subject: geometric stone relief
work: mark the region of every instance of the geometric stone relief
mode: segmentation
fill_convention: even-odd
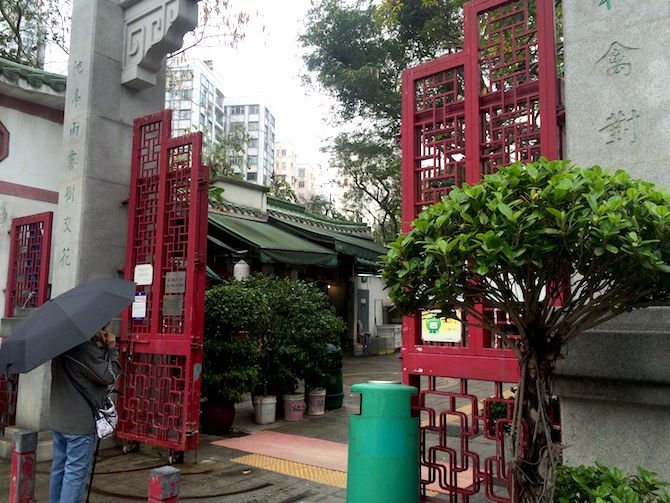
[[[0,162],[8,156],[9,152],[9,132],[0,121]]]
[[[166,55],[180,48],[182,44],[184,34],[197,26],[198,14],[197,0],[121,0],[120,4],[123,9],[124,30],[123,37],[124,42],[121,84],[140,90],[155,86],[158,72]]]

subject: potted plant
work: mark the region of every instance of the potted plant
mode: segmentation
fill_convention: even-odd
[[[259,361],[260,381],[257,393],[264,395],[272,394],[285,397],[285,416],[305,398],[295,397],[299,381],[305,381],[310,387],[321,386],[330,368],[330,361],[324,349],[328,343],[338,343],[340,334],[346,329],[344,323],[335,313],[325,294],[321,292],[315,284],[283,278],[255,275],[245,281],[245,286],[264,293],[268,303],[272,308],[267,327],[260,336],[260,356]]]
[[[245,288],[243,283],[230,281],[207,290],[205,302],[205,326],[203,356],[202,399],[201,424],[204,432],[220,434],[230,428],[234,417],[234,404],[241,401],[244,395],[252,391],[259,382],[259,348],[257,336],[259,329],[266,325],[269,314],[269,308],[264,296],[252,289]]]

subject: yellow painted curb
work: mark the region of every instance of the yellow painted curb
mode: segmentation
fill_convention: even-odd
[[[347,473],[335,470],[318,467],[271,457],[258,454],[252,454],[232,459],[235,463],[247,465],[262,469],[311,481],[344,489],[346,489],[347,477]]]

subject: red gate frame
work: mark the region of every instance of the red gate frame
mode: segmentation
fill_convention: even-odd
[[[117,436],[121,439],[164,447],[179,453],[198,446],[203,333],[207,224],[207,205],[208,173],[201,160],[202,132],[171,139],[171,109],[134,120],[134,129],[125,278],[133,281],[136,264],[153,264],[153,284],[137,287],[137,295],[146,296],[146,318],[132,319],[127,309],[124,313],[120,347],[124,374],[120,388],[119,403],[120,418]],[[163,312],[166,299],[166,276],[167,272],[185,272],[182,316]]]
[[[511,151],[524,160],[533,160],[541,155],[550,159],[558,159],[560,140],[555,46],[553,0],[536,0],[537,79],[532,79],[528,64],[519,80],[527,79],[519,86],[516,74],[511,75],[514,83],[510,88],[494,89],[493,79],[489,79],[489,90],[483,86],[482,65],[487,63],[493,69],[495,62],[480,53],[480,23],[490,11],[504,8],[518,15],[520,5],[524,15],[528,14],[529,0],[472,0],[464,5],[464,50],[406,70],[402,74],[402,123],[401,130],[403,198],[402,209],[403,232],[409,232],[412,222],[427,205],[435,203],[455,185],[478,182],[484,173],[495,169],[499,162],[510,163],[504,148],[507,138],[499,138],[501,149],[497,159],[493,153],[487,157],[481,152],[488,147],[493,152],[493,144],[487,141],[495,134],[485,129],[484,118],[488,112],[493,130],[493,109],[508,110],[515,128],[520,124],[519,105],[539,102],[539,128],[530,126],[532,139],[525,150],[515,143]],[[426,412],[432,417],[430,426],[420,428],[422,435],[436,428],[435,410],[422,408],[425,393],[447,397],[453,405],[458,398],[472,401],[474,395],[468,394],[467,379],[495,382],[495,397],[486,401],[506,403],[502,396],[502,382],[515,383],[519,378],[518,362],[511,350],[489,347],[484,340],[491,335],[480,326],[469,325],[466,345],[438,346],[422,343],[420,332],[420,315],[404,317],[402,353],[403,382],[421,388],[421,376],[429,377],[429,390],[419,392],[412,405],[415,413]],[[451,502],[460,495],[464,500],[479,491],[480,482],[485,483],[487,496],[494,501],[509,501],[506,497],[493,494],[492,472],[497,469],[499,479],[511,484],[511,478],[505,472],[504,454],[499,453],[480,465],[479,459],[462,461],[474,467],[473,489],[463,490],[450,481]],[[483,416],[479,416],[479,405],[472,403],[472,429],[460,435],[467,451],[467,438],[478,430],[480,420],[487,421],[490,411],[486,402]],[[461,393],[446,393],[435,390],[435,377],[460,378]],[[442,479],[444,470],[422,452],[422,464],[435,469],[421,490],[438,474]],[[511,15],[499,10],[502,18]],[[486,438],[497,438],[486,431]],[[455,411],[448,411],[452,415],[463,415]],[[526,59],[531,47],[526,46]]]
[[[39,277],[36,283],[37,290],[34,302],[29,303],[31,307],[39,307],[47,300],[49,292],[48,284],[49,278],[53,216],[53,212],[45,212],[37,214],[13,219],[10,234],[10,245],[9,266],[7,279],[5,309],[5,318],[13,317],[16,304],[16,298],[18,263],[22,255],[19,250],[18,235],[20,228],[26,226],[41,226],[43,233],[40,246],[40,264],[38,265]]]

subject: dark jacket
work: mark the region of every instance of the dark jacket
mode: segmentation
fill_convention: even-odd
[[[108,362],[105,356],[105,351],[109,352],[109,359],[112,363],[112,370],[117,377],[120,373],[120,367],[118,361],[118,350],[114,348],[106,349],[98,346],[92,342],[87,342],[74,348],[52,360],[52,377],[50,401],[51,426],[53,430],[66,434],[90,434],[95,432],[95,424],[91,407],[72,382],[62,367],[66,366],[70,374],[95,404],[96,408],[100,407],[106,395],[110,385],[114,383],[114,378],[110,372]]]

